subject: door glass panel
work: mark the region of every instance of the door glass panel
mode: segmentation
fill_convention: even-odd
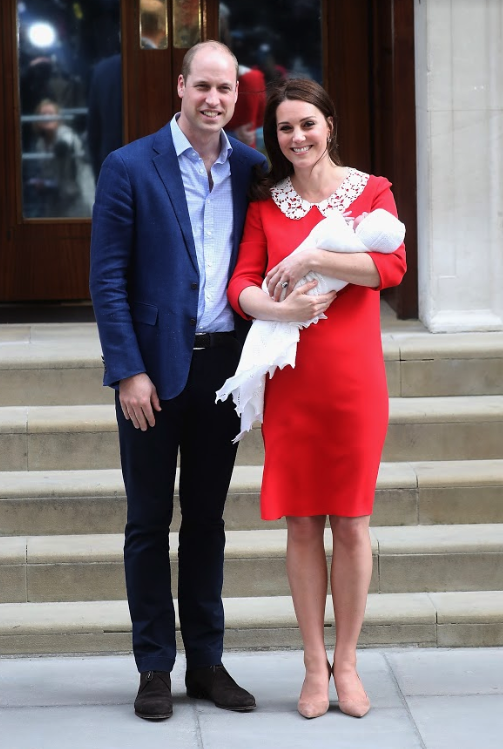
[[[27,218],[85,218],[91,215],[96,179],[102,162],[107,153],[122,145],[122,84],[120,46],[120,0],[82,0],[78,2],[55,0],[25,0],[17,3],[18,19],[18,41],[23,215]]]
[[[311,78],[322,84],[321,0],[227,0],[219,4],[220,39],[229,46],[237,57],[240,67],[240,88],[235,113],[227,128],[235,137],[263,151],[262,128],[266,84],[283,78],[302,77]]]
[[[167,49],[168,45],[168,15],[167,0],[140,0],[140,45],[141,49]]]
[[[175,48],[186,49],[191,47],[201,41],[201,17],[200,0],[173,0],[173,31],[174,39],[173,43]]]

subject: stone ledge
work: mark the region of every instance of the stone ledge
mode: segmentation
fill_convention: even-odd
[[[390,526],[385,527],[373,526],[370,530],[372,552],[379,557],[417,555],[432,556],[437,555],[488,554],[503,554],[503,524]],[[122,561],[123,534],[90,534],[35,536],[13,536],[1,537],[0,563],[10,564],[14,561],[24,561],[29,565],[110,562]],[[281,528],[272,529],[238,530],[227,531],[226,559],[244,559],[284,557],[286,550],[286,530]],[[170,555],[174,560],[177,556],[177,533],[170,533]],[[325,546],[327,553],[331,553],[332,536],[330,530],[325,529]]]
[[[401,361],[425,361],[434,359],[467,359],[471,358],[484,359],[503,359],[503,332],[449,333],[417,333],[413,334],[391,334],[393,340],[398,346]]]
[[[422,525],[404,527],[373,527],[372,531],[377,540],[379,549],[379,555],[397,555],[420,554],[431,555],[440,554],[444,555],[466,553],[503,553],[503,524],[479,524],[475,525]]]
[[[479,395],[477,396],[442,396],[399,398],[390,398],[390,425],[397,424],[405,424],[410,422],[420,424],[439,423],[488,422],[503,422],[503,396],[493,396]]]
[[[0,406],[0,433],[12,433],[27,432],[31,434],[74,433],[102,431],[109,432],[117,432],[114,406],[110,404],[95,405],[31,406]],[[390,398],[390,424],[419,423],[498,422],[503,421],[503,396],[449,396],[405,398]],[[259,432],[259,425],[255,423],[252,432]]]
[[[82,535],[31,536],[27,538],[15,537],[7,537],[0,539],[6,542],[6,548],[10,545],[14,551],[26,548],[26,561],[28,565],[81,564],[92,564],[104,562],[121,563],[123,558],[123,534],[89,534]],[[225,558],[229,560],[239,560],[271,558],[284,558],[286,551],[286,529],[270,529],[263,530],[227,531],[226,540]],[[170,558],[177,560],[178,535],[170,532]],[[327,529],[325,533],[325,546],[328,554],[331,554],[332,533]],[[372,530],[371,537],[373,555],[377,554],[378,546]],[[14,559],[9,557],[10,562]]]
[[[25,603],[9,603],[0,605],[0,636],[15,632],[21,635],[54,631],[62,633],[73,632],[131,632],[131,625],[126,601],[105,601],[77,602]],[[252,629],[259,627],[273,628],[288,627],[297,627],[291,596],[232,598],[224,599],[226,628]],[[435,624],[436,614],[434,605],[427,594],[370,594],[365,617],[365,625],[381,625],[394,622],[413,624]],[[334,625],[331,597],[328,595],[325,623],[329,628]]]
[[[470,624],[493,623],[503,623],[503,591],[459,592],[430,593],[429,596],[437,612],[437,620],[439,624]]]

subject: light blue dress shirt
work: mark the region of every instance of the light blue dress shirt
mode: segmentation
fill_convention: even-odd
[[[228,159],[233,151],[229,141],[223,130],[221,134],[221,151],[211,170],[213,185],[211,190],[204,162],[179,127],[177,121],[178,114],[171,121],[172,137],[179,164],[185,191],[196,251],[200,278],[196,332],[221,332],[234,330],[234,320],[232,310],[227,299],[227,291],[233,234],[233,211],[230,164]]]

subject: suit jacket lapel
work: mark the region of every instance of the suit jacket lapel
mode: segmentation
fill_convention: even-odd
[[[229,273],[229,278],[233,271],[237,260],[239,246],[248,204],[247,191],[247,187],[249,180],[249,165],[242,159],[234,151],[230,158],[231,177],[233,208],[233,239],[232,252]]]
[[[152,159],[172,203],[175,215],[179,223],[188,253],[193,264],[199,274],[199,270],[193,235],[182,178],[179,167],[178,158],[175,151],[172,139],[169,122],[157,135],[153,145],[154,150],[159,154]]]

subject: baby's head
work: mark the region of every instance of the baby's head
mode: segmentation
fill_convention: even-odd
[[[393,252],[398,249],[404,240],[405,232],[405,225],[390,213],[383,209],[376,209],[362,218],[358,223],[355,229],[356,234],[366,247],[383,252]]]

